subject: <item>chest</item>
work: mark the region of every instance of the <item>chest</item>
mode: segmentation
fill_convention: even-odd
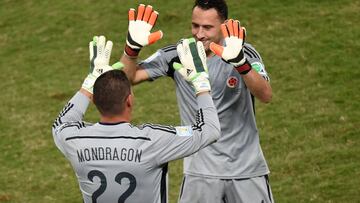
[[[221,97],[232,96],[233,98],[236,94],[240,94],[243,89],[244,91],[245,85],[242,78],[238,72],[232,67],[232,65],[226,63],[221,60],[217,60],[213,58],[212,58],[208,60],[208,64],[209,80],[211,84],[212,88],[212,94],[214,99]]]
[[[219,108],[218,104],[228,106],[235,105],[246,97],[247,93],[247,89],[245,84],[242,78],[238,72],[230,65],[218,58],[212,58],[208,59],[207,63],[210,83],[211,87],[211,94],[213,98],[215,105]],[[174,77],[177,87],[178,99],[182,100],[183,97],[187,101],[191,101],[195,104],[195,96],[194,92],[192,88],[188,82],[184,80],[180,74],[176,72]]]

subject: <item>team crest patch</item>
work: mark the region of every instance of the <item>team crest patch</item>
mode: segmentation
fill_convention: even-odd
[[[234,77],[235,76],[230,76],[227,80],[227,86],[231,88],[235,88],[238,83],[238,78]]]

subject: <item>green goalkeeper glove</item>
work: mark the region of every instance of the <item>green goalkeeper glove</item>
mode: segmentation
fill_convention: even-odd
[[[209,78],[208,74],[208,70],[206,62],[206,56],[205,51],[203,45],[200,41],[196,42],[194,38],[185,39],[180,42],[177,46],[177,50],[178,54],[181,64],[175,62],[173,66],[175,70],[179,72],[183,77],[187,81],[192,85],[194,89],[196,94],[203,92],[207,92],[211,90],[211,87],[208,78]]]
[[[81,87],[90,93],[93,94],[93,87],[96,80],[100,75],[108,71],[115,69],[120,69],[123,67],[123,63],[118,62],[112,65],[114,66],[109,66],[109,63],[113,44],[110,40],[106,42],[106,40],[104,36],[95,36],[91,42],[89,43],[90,61],[89,75],[86,77]]]
[[[154,11],[151,5],[145,6],[144,4],[140,4],[138,8],[137,16],[135,20],[136,11],[132,7],[128,12],[128,17],[129,21],[128,32],[125,49],[124,52],[127,56],[132,57],[137,57],[142,47],[156,42],[157,41],[162,38],[163,34],[161,30],[151,33],[150,32],[156,22],[158,16],[158,12]]]
[[[210,50],[220,57],[225,61],[233,65],[240,74],[244,74],[248,73],[251,69],[251,65],[250,64],[245,57],[243,48],[245,40],[246,32],[245,28],[240,26],[240,22],[237,20],[230,19],[220,26],[225,39],[226,47],[224,47],[213,42],[210,45]]]

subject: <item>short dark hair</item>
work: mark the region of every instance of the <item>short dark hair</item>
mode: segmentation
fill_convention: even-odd
[[[225,0],[195,0],[195,5],[194,3],[193,9],[196,7],[198,7],[204,10],[208,10],[213,8],[215,9],[222,20],[227,20],[228,18],[228,8],[226,3]]]
[[[126,75],[123,71],[119,70],[111,70],[99,76],[95,82],[93,90],[93,101],[97,108],[100,113],[104,116],[114,116],[120,114],[124,111],[125,107],[125,101],[128,96],[131,92],[131,84]]]

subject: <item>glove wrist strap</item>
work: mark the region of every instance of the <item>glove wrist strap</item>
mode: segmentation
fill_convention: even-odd
[[[134,49],[129,46],[126,44],[124,51],[124,52],[128,57],[132,58],[136,58],[138,56],[141,49]]]
[[[252,68],[251,65],[248,61],[247,59],[244,64],[234,68],[242,75],[243,75],[247,74]]]

